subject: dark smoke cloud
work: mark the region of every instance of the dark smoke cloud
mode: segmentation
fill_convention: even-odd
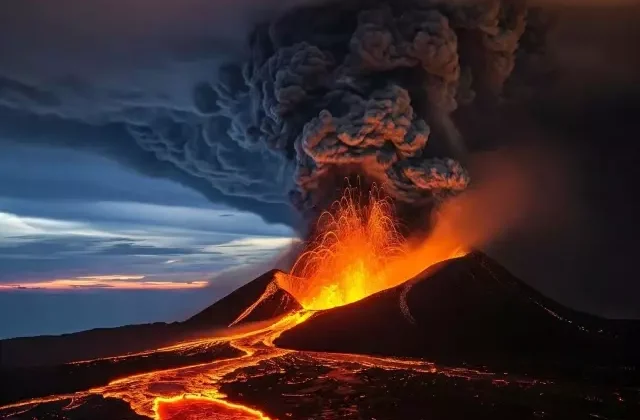
[[[460,162],[466,151],[450,115],[460,104],[469,103],[475,95],[498,96],[514,65],[516,47],[524,29],[526,10],[517,2],[494,0],[456,4],[444,1],[374,1],[354,0],[301,6],[302,1],[180,2],[137,0],[124,6],[101,0],[93,3],[65,0],[64,4],[27,0],[0,17],[0,53],[4,57],[0,70],[0,140],[74,147],[107,155],[146,173],[173,178],[198,190],[215,200],[262,214],[268,220],[295,224],[295,218],[288,209],[291,200],[304,210],[322,202],[317,191],[327,175],[348,166],[384,185],[390,194],[403,202],[426,203],[464,189],[470,180]],[[268,21],[252,32],[248,50],[242,39],[259,18]],[[285,9],[290,9],[276,19],[270,19]]]
[[[467,172],[451,155],[463,155],[464,147],[450,115],[462,103],[469,103],[476,93],[497,98],[514,67],[518,42],[525,29],[526,9],[522,2],[492,0],[479,2],[411,1],[347,1],[295,9],[276,20],[257,29],[251,39],[251,55],[241,66],[228,66],[223,71],[224,79],[212,88],[218,93],[216,116],[225,116],[232,121],[231,137],[239,144],[252,144],[286,155],[295,162],[295,189],[291,195],[302,209],[322,205],[315,196],[321,179],[338,167],[355,166],[360,174],[368,175],[384,186],[388,194],[400,201],[421,204],[463,190],[469,182]]]
[[[527,30],[521,39],[520,48],[534,49],[541,54],[517,55],[517,63],[505,89],[518,100],[507,100],[495,115],[475,108],[474,124],[462,124],[465,141],[519,145],[539,153],[519,155],[514,163],[526,169],[536,168],[542,176],[533,196],[537,202],[536,217],[527,219],[518,231],[510,231],[490,249],[492,255],[521,278],[531,283],[545,294],[577,309],[617,318],[640,317],[640,282],[636,281],[638,247],[640,202],[635,199],[636,184],[640,176],[638,148],[634,140],[640,128],[640,57],[636,51],[640,36],[640,3],[633,0],[558,0],[535,0],[534,4],[544,6],[544,16],[530,11],[527,18]],[[471,168],[470,172],[475,183],[479,177]],[[542,32],[531,31],[535,26],[547,29]],[[542,70],[536,75],[530,72],[535,69]]]

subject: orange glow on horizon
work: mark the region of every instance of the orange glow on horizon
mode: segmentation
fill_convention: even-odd
[[[38,290],[53,291],[76,290],[171,290],[198,289],[208,286],[209,281],[193,281],[189,282],[145,280],[147,276],[141,275],[107,275],[105,276],[85,276],[66,279],[56,279],[43,281],[19,283],[0,284],[0,292],[14,290]]]

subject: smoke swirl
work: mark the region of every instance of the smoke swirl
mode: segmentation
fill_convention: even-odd
[[[458,5],[434,1],[355,1],[297,8],[275,20],[256,29],[250,40],[250,54],[244,62],[226,66],[219,81],[213,87],[215,107],[210,118],[228,118],[228,134],[236,143],[249,150],[267,149],[293,163],[293,187],[290,195],[302,210],[321,204],[315,194],[324,176],[346,166],[379,182],[394,199],[411,203],[428,202],[465,189],[469,182],[469,176],[461,163],[440,151],[447,150],[450,155],[460,155],[458,135],[449,115],[462,103],[469,104],[476,92],[498,96],[514,65],[518,40],[524,31],[526,9],[518,2],[491,0]],[[461,39],[474,44],[474,49],[463,48]]]

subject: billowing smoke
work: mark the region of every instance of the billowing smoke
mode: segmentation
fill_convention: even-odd
[[[180,4],[164,1],[137,0],[126,3],[127,17],[113,11],[124,8],[107,1],[55,7],[42,0],[25,0],[25,6],[11,10],[15,19],[0,19],[0,128],[0,143],[13,141],[75,148],[107,155],[146,174],[172,178],[201,192],[212,200],[259,213],[269,221],[297,224],[291,203],[305,215],[332,197],[326,190],[341,188],[340,178],[358,175],[382,186],[397,202],[420,206],[434,203],[467,187],[470,179],[463,165],[467,151],[451,113],[480,99],[497,99],[516,62],[518,42],[525,29],[526,9],[519,0],[451,1],[440,0],[353,0],[316,2],[306,1],[241,0],[233,3],[190,0]],[[48,31],[46,39],[32,36],[31,25]],[[129,20],[148,22],[145,32],[137,29]],[[252,26],[249,43],[239,42]]]
[[[251,37],[250,54],[246,61],[223,67],[220,80],[212,86],[208,99],[202,86],[201,112],[211,114],[210,121],[217,127],[224,127],[233,141],[248,150],[284,156],[294,164],[294,184],[290,194],[295,204],[303,210],[323,205],[318,190],[325,176],[345,168],[378,182],[396,201],[422,205],[465,189],[469,182],[468,174],[457,158],[464,158],[465,149],[450,116],[461,104],[469,104],[476,93],[497,98],[513,69],[518,41],[524,32],[526,9],[519,1],[495,0],[456,3],[445,1],[361,1],[355,0],[300,7],[255,30]],[[142,146],[169,148],[165,136],[158,136],[156,143],[143,136]]]

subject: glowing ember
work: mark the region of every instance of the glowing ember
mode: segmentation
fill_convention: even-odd
[[[371,192],[364,203],[356,189],[348,188],[341,199],[321,215],[317,224],[317,235],[308,244],[305,251],[298,259],[289,275],[281,275],[278,279],[279,286],[291,293],[307,310],[323,310],[355,302],[380,291],[399,285],[432,265],[447,259],[465,255],[454,237],[441,241],[428,240],[413,248],[398,231],[392,203],[387,199],[381,197],[377,188]]]
[[[392,260],[405,252],[404,239],[396,228],[391,202],[379,197],[377,190],[372,191],[364,204],[355,189],[348,188],[340,201],[335,202],[330,211],[324,211],[317,222],[317,235],[308,244],[305,251],[299,258],[288,276],[281,276],[278,280],[281,287],[288,291],[307,309],[319,310],[340,306],[357,301],[389,286],[383,272],[386,265]]]

